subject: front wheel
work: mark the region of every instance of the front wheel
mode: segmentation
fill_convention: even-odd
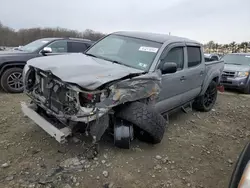
[[[116,117],[123,119],[131,123],[135,126],[135,134],[137,138],[141,140],[149,143],[156,144],[160,143],[164,135],[166,125],[166,121],[161,114],[160,114],[152,107],[143,103],[139,102],[131,102],[133,103],[126,104],[121,106],[120,110],[116,113]]]
[[[194,101],[193,106],[196,109],[200,111],[208,112],[209,111],[212,109],[216,101],[217,97],[217,83],[214,81],[212,81],[209,85],[204,95],[200,96]]]
[[[4,71],[2,76],[1,79],[1,86],[5,92],[14,93],[19,93],[23,92],[23,86],[22,73],[23,69],[16,67],[12,67],[14,68],[10,68]]]
[[[243,93],[246,94],[250,94],[250,85],[249,83],[245,89],[244,87]]]

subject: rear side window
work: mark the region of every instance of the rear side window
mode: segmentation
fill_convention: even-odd
[[[199,65],[201,62],[201,52],[200,47],[193,47],[189,46],[187,47],[188,61],[188,67],[193,67]]]
[[[88,47],[85,43],[77,42],[68,42],[68,52],[70,53],[74,53],[85,52],[89,46]]]
[[[52,53],[66,53],[68,51],[67,46],[67,41],[63,40],[60,40],[53,42],[46,47],[50,47],[52,49]]]

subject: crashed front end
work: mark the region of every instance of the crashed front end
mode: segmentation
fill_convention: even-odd
[[[75,83],[69,83],[62,80],[55,75],[50,71],[45,71],[30,65],[27,65],[24,70],[24,92],[32,99],[32,103],[44,111],[48,115],[50,119],[56,118],[63,126],[60,130],[67,128],[70,128],[67,134],[63,135],[63,141],[56,139],[60,142],[65,142],[65,137],[71,134],[72,126],[80,123],[81,125],[86,127],[86,131],[90,133],[94,141],[98,141],[109,126],[109,120],[113,107],[123,104],[127,102],[136,101],[144,99],[149,99],[153,100],[160,92],[161,76],[160,72],[156,72],[148,74],[129,75],[118,80],[115,80],[110,83],[107,83],[94,90],[89,90]],[[56,134],[53,127],[51,134],[49,135],[56,137]],[[37,124],[41,124],[40,120],[33,119]],[[27,111],[23,112],[32,119],[32,114],[28,115]],[[41,127],[47,132],[49,132],[46,127],[39,125]],[[49,126],[55,126],[51,122]],[[41,111],[37,111],[38,115]]]

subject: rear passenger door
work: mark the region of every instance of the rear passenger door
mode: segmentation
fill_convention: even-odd
[[[197,44],[187,43],[186,45],[187,63],[185,73],[185,79],[186,77],[185,83],[186,81],[185,87],[184,85],[186,91],[185,94],[182,99],[183,102],[187,102],[193,99],[200,93],[204,78],[205,74],[205,63],[203,59],[202,58],[202,52],[201,47]]]
[[[89,46],[86,44],[82,42],[69,41],[68,44],[68,53],[81,53],[85,52],[88,48]]]

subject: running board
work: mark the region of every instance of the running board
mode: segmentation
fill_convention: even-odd
[[[21,102],[21,108],[25,116],[29,117],[32,120],[40,127],[46,132],[53,137],[60,143],[65,143],[66,141],[66,137],[72,134],[72,129],[69,127],[65,127],[61,129],[56,128],[54,125],[49,122],[35,111],[32,108],[32,106],[28,106],[25,102]]]
[[[185,106],[182,106],[181,108],[184,113],[187,113],[192,112],[192,103],[191,102],[189,103]]]

